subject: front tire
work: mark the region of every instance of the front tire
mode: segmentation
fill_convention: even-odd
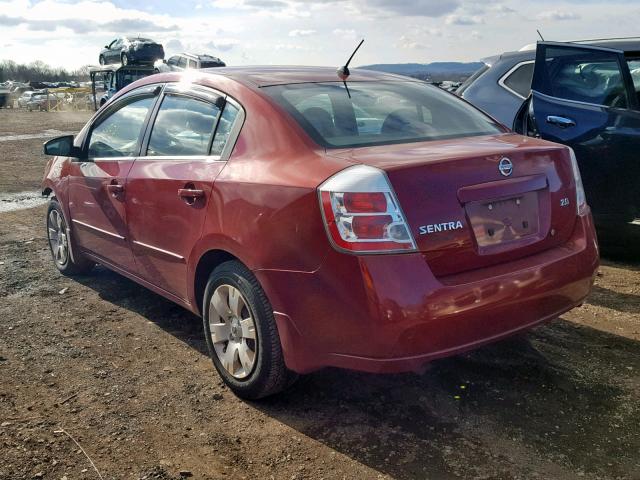
[[[47,212],[47,236],[54,263],[57,269],[65,275],[70,276],[86,274],[93,268],[94,264],[80,256],[80,254],[74,252],[75,261],[71,256],[70,243],[71,240],[68,235],[66,222],[62,210],[58,202],[55,198],[50,200]]]
[[[129,63],[129,59],[127,54],[122,52],[121,59],[122,66],[127,66]]]
[[[105,59],[103,55],[100,55],[99,58],[99,64],[101,65],[105,65],[106,63]]]
[[[257,399],[278,393],[287,388],[297,378],[296,374],[286,368],[281,345],[272,309],[264,291],[251,271],[238,261],[228,261],[218,266],[209,277],[205,291],[203,303],[203,325],[210,356],[216,369],[227,386],[239,397],[247,399]]]

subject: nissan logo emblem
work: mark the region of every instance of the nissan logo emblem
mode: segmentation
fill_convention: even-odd
[[[513,171],[513,165],[510,159],[506,157],[503,157],[499,162],[498,168],[500,173],[504,176],[506,177],[511,175]]]

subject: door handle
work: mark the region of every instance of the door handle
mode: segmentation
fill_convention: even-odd
[[[545,119],[547,123],[555,125],[561,128],[573,127],[576,125],[575,121],[569,118],[564,117],[560,116],[550,115]]]
[[[182,188],[178,190],[178,196],[188,205],[194,205],[199,198],[203,198],[205,195],[203,190],[192,188]]]
[[[112,183],[112,184],[107,185],[107,189],[111,195],[115,197],[123,193],[124,191],[124,186],[116,183]]]
[[[182,189],[178,189],[178,196],[184,198],[200,198],[204,197],[204,190],[185,188],[180,188]]]

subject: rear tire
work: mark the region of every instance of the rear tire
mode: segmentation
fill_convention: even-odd
[[[66,221],[60,205],[56,198],[52,198],[49,203],[46,220],[47,232],[47,237],[55,266],[63,275],[72,276],[86,274],[93,268],[94,264],[81,256],[77,249],[74,249],[74,259],[72,259],[70,245],[71,240],[68,235]]]
[[[203,302],[203,322],[205,337],[213,364],[226,385],[239,397],[254,400],[281,392],[295,381],[297,375],[286,367],[272,308],[261,286],[251,271],[238,261],[228,261],[220,265],[211,273],[205,290]]]

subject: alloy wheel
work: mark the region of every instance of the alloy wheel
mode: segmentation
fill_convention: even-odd
[[[212,296],[210,301],[208,318],[212,343],[217,356],[224,369],[236,379],[244,379],[252,373],[257,357],[257,351],[258,347],[255,324],[247,302],[240,290],[230,284],[224,284],[217,287]]]
[[[55,209],[50,211],[47,221],[49,242],[54,259],[59,265],[63,266],[67,262],[69,249],[68,246],[68,240],[64,220],[59,212]]]

